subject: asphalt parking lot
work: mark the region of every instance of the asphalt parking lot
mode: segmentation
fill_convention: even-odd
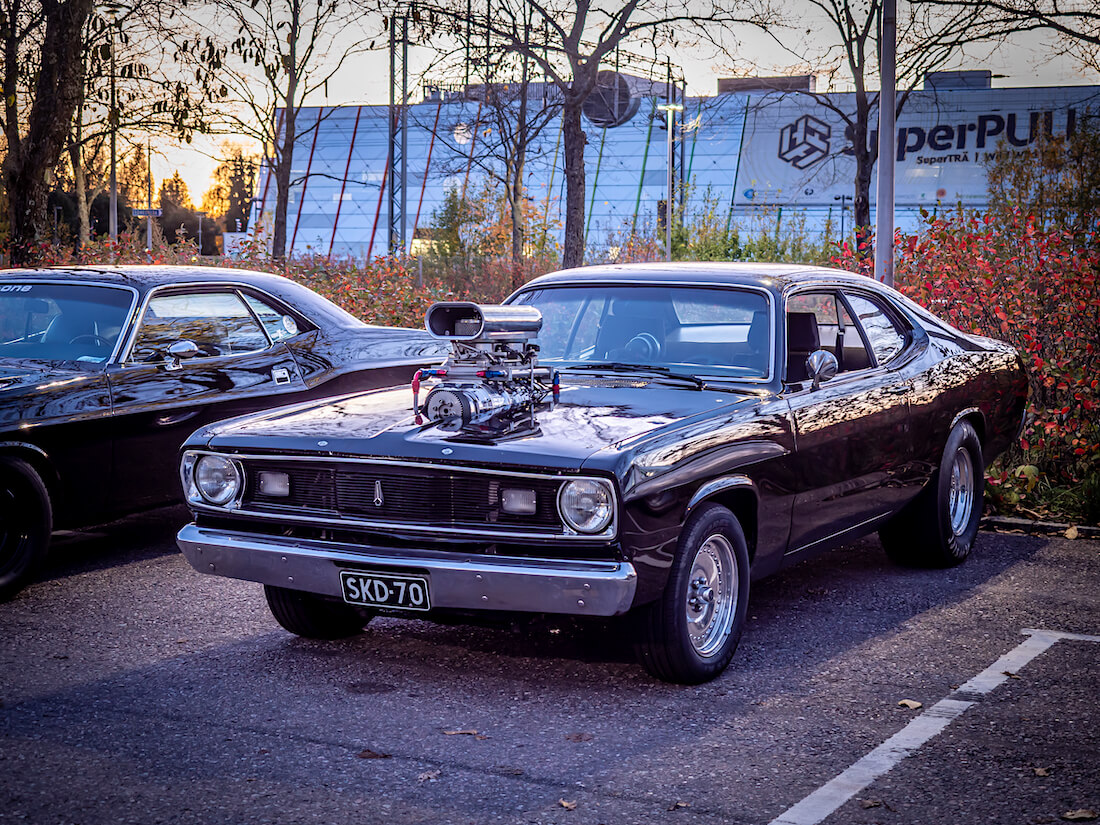
[[[1100,541],[983,533],[970,561],[951,571],[912,571],[891,566],[874,537],[852,544],[754,585],[747,632],[728,672],[707,686],[681,687],[654,682],[633,662],[621,625],[562,621],[487,627],[382,619],[355,639],[327,644],[290,637],[269,618],[259,585],[194,574],[174,548],[173,534],[186,512],[170,508],[59,539],[50,572],[0,610],[0,822],[69,823],[732,823],[1056,823],[1100,814]]]

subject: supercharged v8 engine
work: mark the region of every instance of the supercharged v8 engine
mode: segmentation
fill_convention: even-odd
[[[452,353],[438,368],[419,370],[413,378],[414,413],[433,423],[453,418],[463,424],[525,407],[532,408],[549,390],[550,370],[537,366],[538,345],[529,342],[541,330],[542,316],[538,309],[526,306],[481,305],[470,302],[441,302],[431,305],[426,314],[426,328],[433,337],[452,342]],[[438,379],[425,398],[423,406],[419,404],[420,380],[430,377]]]

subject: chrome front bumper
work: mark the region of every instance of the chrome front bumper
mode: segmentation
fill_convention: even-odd
[[[632,564],[610,561],[533,559],[418,549],[393,550],[205,528],[192,523],[181,529],[176,541],[190,564],[199,572],[241,579],[341,598],[340,570],[369,570],[427,575],[433,607],[604,616],[623,614],[631,607],[638,579]]]

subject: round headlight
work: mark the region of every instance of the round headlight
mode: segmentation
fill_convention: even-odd
[[[241,476],[234,462],[227,458],[215,455],[204,455],[199,458],[194,467],[194,481],[196,489],[207,502],[217,505],[224,505],[236,496],[241,486]]]
[[[577,532],[586,533],[599,533],[610,524],[614,511],[614,497],[610,487],[606,482],[590,479],[570,480],[562,486],[559,496],[559,510],[566,523]]]

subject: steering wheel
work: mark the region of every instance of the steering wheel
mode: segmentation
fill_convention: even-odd
[[[100,347],[110,347],[112,343],[105,338],[97,334],[91,333],[76,335],[68,341],[69,345],[79,343],[85,340],[89,340],[93,343]]]
[[[659,356],[661,349],[660,344],[652,334],[648,333],[640,333],[629,340],[623,349],[629,357],[647,360],[653,360]]]

